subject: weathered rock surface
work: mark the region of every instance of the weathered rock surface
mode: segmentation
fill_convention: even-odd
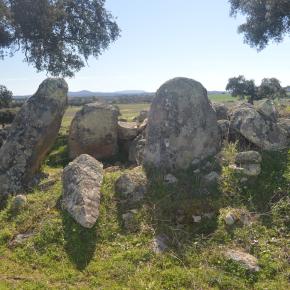
[[[152,245],[152,249],[155,254],[161,254],[165,252],[168,248],[168,246],[169,238],[164,234],[158,234],[153,240]]]
[[[227,139],[229,134],[230,123],[229,120],[218,120],[218,125],[220,132],[222,140],[223,139]]]
[[[276,151],[283,149],[287,146],[287,132],[278,125],[277,123],[263,117],[263,115],[256,111],[253,106],[244,104],[240,106],[235,108],[232,113],[230,123],[230,130],[241,135],[245,138],[251,143],[264,150]]]
[[[261,166],[262,158],[259,152],[255,151],[244,151],[246,152],[241,152],[236,155],[235,162],[242,170],[243,173],[248,176],[258,176],[261,172]]]
[[[98,103],[87,104],[78,112],[76,114],[71,124],[69,136],[69,153],[71,160],[82,154],[88,154],[99,160],[109,159],[115,156],[118,151],[118,118],[119,112],[117,108],[111,105],[97,102]]]
[[[225,251],[225,256],[229,259],[234,261],[240,264],[245,268],[251,271],[256,272],[260,270],[260,267],[258,266],[258,262],[257,258],[247,253],[242,250],[234,249],[229,249]]]
[[[137,202],[143,199],[147,189],[147,179],[145,175],[141,170],[136,169],[124,174],[119,177],[116,182],[115,185],[116,192],[120,194],[121,196],[122,197],[128,200],[128,202]]]
[[[12,124],[6,141],[0,149],[0,195],[19,192],[29,185],[30,181],[39,169],[42,162],[54,143],[58,133],[67,104],[67,94],[68,88],[66,82],[61,79],[46,79],[39,87],[37,92],[25,103],[17,114]]]
[[[272,100],[267,99],[258,103],[258,104],[256,107],[257,111],[265,117],[265,118],[270,120],[271,121],[276,122],[278,117],[278,113],[274,104]]]
[[[217,119],[218,120],[228,120],[229,118],[229,110],[227,106],[225,104],[221,103],[212,103],[212,105],[216,113]]]
[[[278,120],[278,125],[284,129],[287,133],[287,137],[290,138],[290,119],[285,118],[281,118],[279,119]]]
[[[220,146],[219,133],[215,111],[213,109],[208,99],[206,89],[199,83],[193,80],[185,78],[175,78],[162,85],[158,91],[152,103],[148,118],[147,133],[147,137],[144,156],[144,165],[149,168],[153,167],[163,170],[169,170],[184,169],[188,168],[193,160],[197,157],[201,159],[214,155]]]
[[[8,131],[9,127],[5,127],[5,128],[0,129],[0,149],[1,147],[4,143],[7,138],[8,134]]]
[[[118,125],[118,136],[119,140],[125,141],[132,140],[137,137],[138,133],[139,133],[138,124],[135,122],[120,122],[119,120]]]
[[[145,134],[143,133],[144,134],[139,134],[131,143],[129,147],[129,149],[128,160],[133,163],[137,163],[135,164],[140,165],[143,163],[144,158],[145,142],[146,144]]]
[[[135,209],[133,209],[122,215],[123,222],[125,229],[131,232],[135,232],[138,231],[139,227],[138,218],[138,211]]]
[[[99,207],[101,195],[100,190],[103,178],[103,165],[98,161],[89,155],[83,154],[78,157],[65,168],[63,174],[63,206],[80,225],[87,228],[93,227],[99,215]]]

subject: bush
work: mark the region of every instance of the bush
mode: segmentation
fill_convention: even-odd
[[[16,115],[18,110],[16,109],[1,109],[0,112],[0,123],[3,127],[5,124],[9,124],[12,123]]]

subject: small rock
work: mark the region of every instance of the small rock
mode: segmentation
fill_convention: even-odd
[[[214,217],[215,215],[215,213],[213,212],[208,212],[210,213],[205,213],[204,212],[203,217],[210,219]]]
[[[138,133],[139,133],[138,126],[136,122],[120,122],[119,120],[118,125],[118,136],[119,140],[125,141],[132,140],[137,137]]]
[[[33,233],[26,233],[24,234],[19,234],[17,235],[9,242],[8,246],[11,247],[15,247],[24,243],[29,237],[33,236]]]
[[[162,234],[158,235],[154,238],[152,247],[155,254],[160,254],[166,251],[168,247],[167,243],[169,239],[168,238],[166,235]]]
[[[218,125],[222,139],[227,139],[227,138],[229,134],[230,123],[229,120],[219,120],[218,123]]]
[[[27,197],[24,195],[18,195],[13,199],[12,208],[17,211],[18,211],[25,207],[27,203]]]
[[[199,216],[192,215],[193,221],[195,223],[200,223],[202,218],[203,217]]]
[[[216,111],[217,119],[218,120],[226,120],[230,117],[228,116],[229,114],[229,110],[227,106],[225,104],[221,103],[212,103],[212,105],[215,111]]]
[[[253,164],[258,164],[262,162],[262,158],[259,152],[255,151],[246,151],[244,152],[239,152],[236,156],[235,160],[236,164],[246,164],[244,163]]]
[[[232,213],[228,213],[224,218],[225,223],[230,226],[232,225],[237,221],[237,217]]]
[[[269,119],[270,120],[275,122],[277,121],[278,113],[274,104],[272,100],[266,99],[258,104],[256,108],[258,112],[264,116],[264,117]]]
[[[117,180],[115,184],[115,188],[116,192],[120,194],[123,197],[127,199],[131,202],[137,202],[143,199],[147,189],[147,179],[144,173],[140,171],[136,170],[128,173],[126,173],[120,176]]]
[[[178,182],[178,180],[175,176],[171,174],[167,174],[164,178],[164,182],[167,184],[174,184]]]
[[[197,175],[201,173],[201,170],[199,169],[197,169],[192,172],[196,175]]]
[[[257,258],[241,250],[229,249],[225,252],[225,256],[230,259],[240,264],[247,269],[251,271],[256,272],[260,270],[260,267],[258,266],[258,262]]]

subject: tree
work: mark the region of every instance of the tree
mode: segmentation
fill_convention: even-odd
[[[287,97],[287,93],[286,91],[281,85],[279,80],[275,78],[264,78],[262,81],[260,86],[258,90],[258,94],[260,98],[265,98],[272,99],[279,98],[283,98]]]
[[[119,37],[120,31],[112,15],[104,8],[105,0],[0,0],[0,57],[4,58],[8,55],[13,55],[16,51],[21,50],[25,55],[25,61],[34,66],[39,71],[45,71],[54,76],[72,76],[84,66],[90,56],[98,57],[109,45]]]
[[[277,42],[281,42],[285,34],[290,34],[290,1],[288,0],[239,0],[229,0],[231,7],[231,16],[236,16],[239,12],[246,17],[246,22],[239,26],[238,32],[244,34],[245,42],[254,47],[256,47],[260,50],[266,47],[271,39]]]
[[[9,107],[10,104],[12,100],[12,96],[13,96],[11,91],[7,90],[6,86],[0,85],[0,110],[1,108],[5,108]]]
[[[253,100],[258,99],[257,91],[257,88],[254,81],[252,80],[246,80],[244,76],[241,75],[237,77],[230,78],[226,87],[226,90],[234,97],[238,97],[241,99],[247,98],[249,103],[253,104]]]

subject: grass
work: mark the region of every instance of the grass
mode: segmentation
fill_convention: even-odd
[[[62,189],[61,178],[62,168],[68,163],[66,137],[69,121],[78,108],[70,108],[65,115],[62,129],[54,147],[43,165],[43,171],[50,176],[41,183],[54,179],[54,184],[44,189],[36,188],[27,194],[28,203],[26,207],[17,213],[11,208],[12,198],[8,199],[8,205],[0,213],[0,289],[171,289],[289,289],[290,270],[288,260],[290,220],[290,150],[278,153],[263,153],[262,175],[255,179],[250,179],[246,185],[240,182],[239,178],[229,167],[237,151],[237,146],[232,144],[225,146],[223,153],[224,161],[222,167],[217,166],[214,160],[211,160],[211,170],[221,170],[222,176],[219,185],[210,188],[206,191],[199,175],[194,175],[191,170],[177,174],[178,184],[169,186],[163,183],[160,175],[154,171],[144,200],[133,205],[124,201],[115,191],[114,183],[124,171],[106,172],[102,188],[102,198],[99,218],[95,226],[89,230],[82,228],[61,208],[61,199]],[[249,272],[238,264],[226,259],[223,254],[224,249],[230,247],[244,249],[258,258],[261,271],[256,273]],[[228,228],[224,223],[222,217],[229,208],[248,211],[254,216],[253,223],[245,226],[237,225]],[[121,215],[133,208],[138,210],[138,231],[133,233],[125,230]],[[152,238],[159,233],[169,236],[168,251],[159,255],[152,252]],[[121,111],[130,119],[142,106],[122,106]],[[21,244],[14,246],[10,242],[20,233],[32,233],[30,237]],[[191,215],[202,215],[202,223],[194,223]]]

